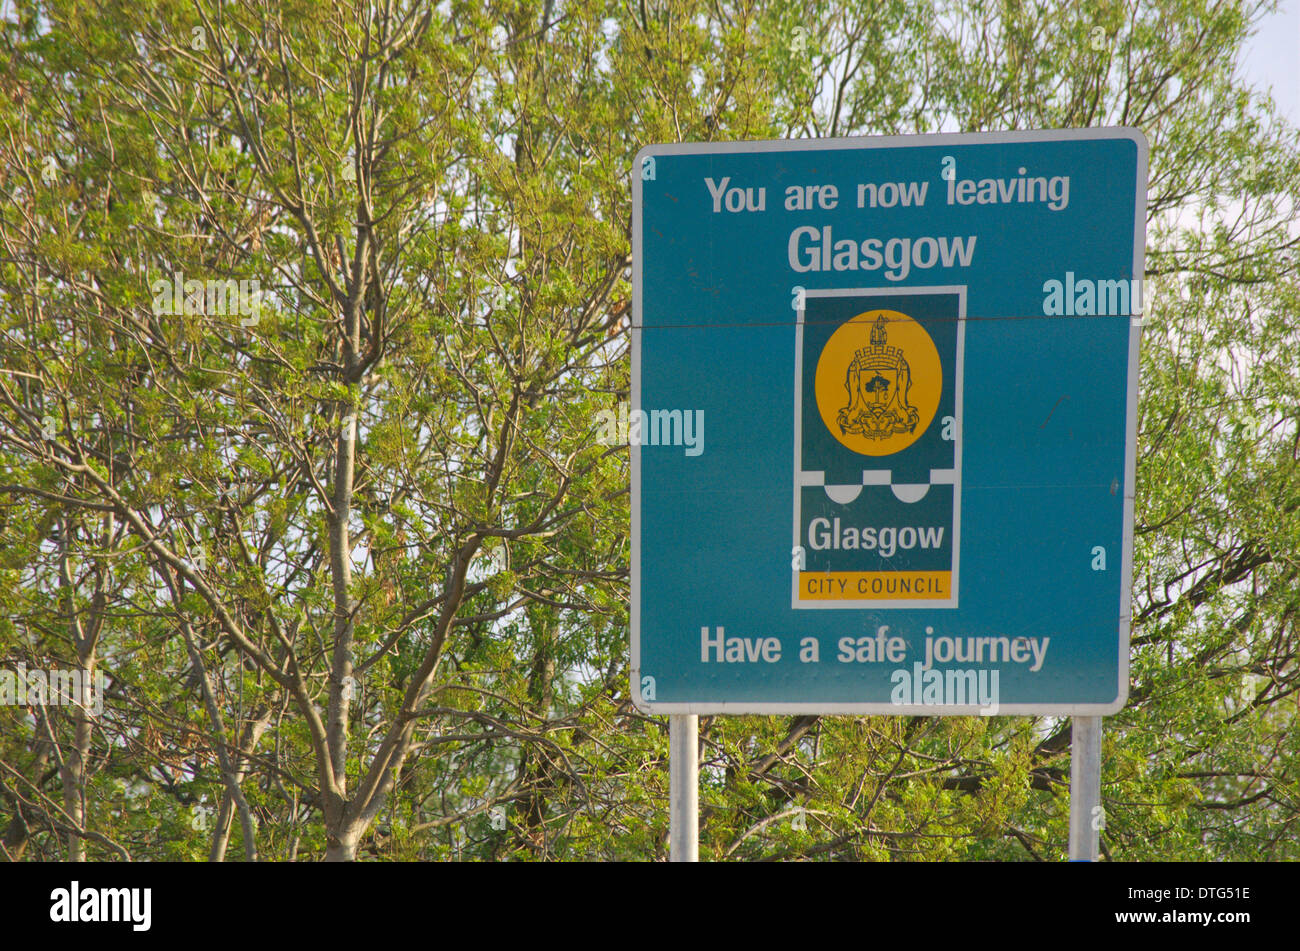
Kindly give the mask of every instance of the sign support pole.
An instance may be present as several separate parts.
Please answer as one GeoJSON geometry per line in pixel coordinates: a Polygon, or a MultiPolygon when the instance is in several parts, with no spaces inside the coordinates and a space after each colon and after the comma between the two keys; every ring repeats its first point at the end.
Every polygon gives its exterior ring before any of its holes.
{"type": "Polygon", "coordinates": [[[1071,861],[1099,861],[1099,832],[1102,822],[1100,799],[1102,717],[1072,717],[1069,856],[1071,861]]]}
{"type": "Polygon", "coordinates": [[[698,715],[675,715],[669,715],[670,743],[670,862],[698,862],[698,715]]]}

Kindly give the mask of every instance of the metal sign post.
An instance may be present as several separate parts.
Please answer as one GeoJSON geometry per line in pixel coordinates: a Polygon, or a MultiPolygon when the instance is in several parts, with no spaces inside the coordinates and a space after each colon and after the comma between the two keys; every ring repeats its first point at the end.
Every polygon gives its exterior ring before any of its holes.
{"type": "Polygon", "coordinates": [[[670,715],[670,862],[698,862],[698,717],[694,715],[670,715]]]}
{"type": "Polygon", "coordinates": [[[1097,861],[1099,857],[1099,833],[1104,824],[1104,813],[1100,804],[1100,768],[1102,733],[1102,717],[1073,717],[1072,722],[1072,739],[1070,807],[1069,857],[1073,861],[1097,861]]]}

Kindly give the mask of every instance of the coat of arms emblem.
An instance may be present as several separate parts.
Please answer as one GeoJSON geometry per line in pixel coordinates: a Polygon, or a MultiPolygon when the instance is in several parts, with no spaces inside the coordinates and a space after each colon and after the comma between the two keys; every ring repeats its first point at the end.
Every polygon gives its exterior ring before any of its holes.
{"type": "Polygon", "coordinates": [[[889,346],[885,316],[881,315],[877,319],[871,333],[870,345],[857,350],[846,372],[845,386],[849,402],[838,411],[837,420],[841,434],[852,433],[870,439],[886,439],[896,434],[914,432],[919,420],[919,411],[909,404],[908,398],[912,383],[911,369],[901,349],[889,346]]]}

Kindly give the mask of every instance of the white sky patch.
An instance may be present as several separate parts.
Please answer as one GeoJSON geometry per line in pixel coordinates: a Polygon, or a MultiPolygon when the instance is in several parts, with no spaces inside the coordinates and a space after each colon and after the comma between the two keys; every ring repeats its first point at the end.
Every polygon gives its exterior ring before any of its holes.
{"type": "Polygon", "coordinates": [[[1296,56],[1300,46],[1300,0],[1281,0],[1276,12],[1264,15],[1252,28],[1252,35],[1246,40],[1240,59],[1238,74],[1251,85],[1271,92],[1280,113],[1285,116],[1291,125],[1300,126],[1300,71],[1296,67],[1296,56]]]}

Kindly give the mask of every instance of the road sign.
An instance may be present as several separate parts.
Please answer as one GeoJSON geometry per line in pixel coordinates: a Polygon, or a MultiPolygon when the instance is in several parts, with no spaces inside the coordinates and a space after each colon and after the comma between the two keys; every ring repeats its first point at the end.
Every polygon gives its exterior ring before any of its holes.
{"type": "Polygon", "coordinates": [[[1135,129],[1110,129],[650,146],[638,153],[633,170],[633,360],[631,404],[608,414],[632,452],[632,677],[637,706],[652,713],[1110,714],[1123,707],[1127,692],[1138,342],[1142,322],[1147,144],[1135,129]]]}

